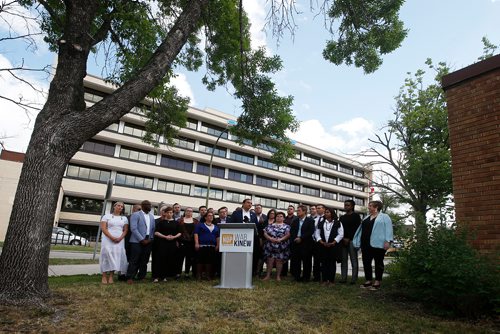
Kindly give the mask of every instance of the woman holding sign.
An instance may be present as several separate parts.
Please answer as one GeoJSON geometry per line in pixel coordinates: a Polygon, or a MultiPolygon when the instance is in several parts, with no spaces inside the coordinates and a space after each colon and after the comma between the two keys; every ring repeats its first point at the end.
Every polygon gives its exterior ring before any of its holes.
{"type": "Polygon", "coordinates": [[[281,274],[283,263],[289,259],[290,255],[290,244],[289,240],[290,236],[290,226],[284,223],[285,214],[282,212],[277,212],[274,223],[267,226],[264,231],[264,237],[266,241],[264,248],[264,255],[267,260],[267,276],[262,280],[269,280],[272,272],[273,265],[276,265],[277,273],[276,280],[281,281],[281,274]]]}

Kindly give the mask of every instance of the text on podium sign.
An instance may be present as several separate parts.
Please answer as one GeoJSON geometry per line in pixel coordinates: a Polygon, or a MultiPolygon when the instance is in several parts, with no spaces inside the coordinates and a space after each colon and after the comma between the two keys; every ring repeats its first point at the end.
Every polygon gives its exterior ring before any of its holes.
{"type": "Polygon", "coordinates": [[[220,252],[234,252],[249,253],[253,252],[254,240],[254,233],[253,229],[230,229],[224,230],[220,233],[220,252]]]}

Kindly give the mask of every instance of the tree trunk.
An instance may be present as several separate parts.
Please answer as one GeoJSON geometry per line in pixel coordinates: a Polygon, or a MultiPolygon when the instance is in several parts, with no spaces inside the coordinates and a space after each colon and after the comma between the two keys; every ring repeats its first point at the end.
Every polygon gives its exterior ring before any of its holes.
{"type": "Polygon", "coordinates": [[[125,114],[159,84],[189,37],[196,29],[203,7],[207,6],[209,0],[191,1],[178,18],[173,27],[148,64],[132,79],[115,92],[90,108],[85,109],[83,83],[83,79],[86,73],[86,63],[92,40],[88,37],[93,16],[92,6],[88,2],[70,1],[64,3],[75,6],[66,10],[67,17],[64,38],[65,42],[60,45],[57,71],[51,84],[47,101],[37,118],[24,162],[2,253],[0,257],[0,303],[29,304],[37,304],[50,295],[48,284],[48,261],[50,249],[51,232],[61,183],[66,165],[84,142],[125,114]]]}

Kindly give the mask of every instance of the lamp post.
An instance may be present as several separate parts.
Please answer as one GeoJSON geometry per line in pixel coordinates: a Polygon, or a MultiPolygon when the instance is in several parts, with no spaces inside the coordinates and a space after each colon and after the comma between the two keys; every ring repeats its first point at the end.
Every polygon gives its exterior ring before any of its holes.
{"type": "Polygon", "coordinates": [[[212,169],[214,153],[217,145],[223,134],[227,132],[231,126],[233,126],[237,124],[237,122],[233,120],[228,120],[227,123],[226,128],[222,131],[220,133],[216,141],[213,146],[210,158],[209,169],[207,185],[206,205],[205,203],[205,205],[208,210],[209,200],[210,191],[211,177],[212,169]]]}

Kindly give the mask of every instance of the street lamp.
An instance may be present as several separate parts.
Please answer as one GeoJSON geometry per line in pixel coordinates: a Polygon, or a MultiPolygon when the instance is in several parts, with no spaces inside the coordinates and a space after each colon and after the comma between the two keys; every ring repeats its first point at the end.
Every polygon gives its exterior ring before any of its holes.
{"type": "Polygon", "coordinates": [[[215,150],[218,143],[223,134],[227,132],[231,126],[234,126],[238,123],[234,120],[227,120],[227,124],[225,130],[221,131],[216,141],[213,146],[210,158],[209,169],[207,187],[206,203],[205,205],[208,210],[209,201],[210,189],[213,160],[215,150]]]}

